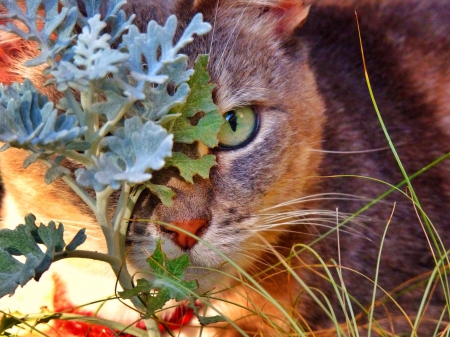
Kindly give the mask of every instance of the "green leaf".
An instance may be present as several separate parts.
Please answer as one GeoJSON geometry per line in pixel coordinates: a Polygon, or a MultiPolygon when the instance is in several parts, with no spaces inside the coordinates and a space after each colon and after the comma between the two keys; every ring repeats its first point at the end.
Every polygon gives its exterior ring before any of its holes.
{"type": "Polygon", "coordinates": [[[4,334],[6,330],[7,330],[13,327],[22,323],[21,321],[14,316],[13,315],[3,314],[3,316],[0,321],[0,334],[4,334]]]}
{"type": "Polygon", "coordinates": [[[176,195],[176,193],[170,188],[164,185],[159,185],[148,183],[144,185],[154,194],[159,198],[164,205],[169,207],[173,205],[173,200],[172,200],[176,195]]]}
{"type": "Polygon", "coordinates": [[[226,322],[225,316],[217,315],[209,317],[202,316],[198,315],[196,315],[197,318],[200,324],[204,326],[208,326],[206,325],[222,322],[226,322]]]}
{"type": "Polygon", "coordinates": [[[202,316],[199,312],[199,308],[200,308],[195,302],[195,297],[190,297],[188,307],[192,309],[194,314],[197,318],[199,322],[202,326],[207,326],[207,325],[221,322],[225,322],[227,321],[224,316],[220,315],[211,316],[211,317],[202,316]]]}
{"type": "Polygon", "coordinates": [[[162,250],[161,241],[157,241],[157,246],[153,254],[146,260],[153,271],[154,280],[138,279],[136,286],[132,289],[127,289],[122,292],[119,292],[119,296],[124,299],[129,299],[135,296],[139,296],[145,302],[147,310],[146,316],[148,317],[153,315],[155,311],[161,309],[167,301],[171,299],[180,300],[188,298],[191,294],[198,286],[196,281],[185,281],[184,278],[185,271],[190,263],[188,255],[184,254],[177,258],[170,260],[162,250]]]}
{"type": "Polygon", "coordinates": [[[216,147],[218,143],[217,135],[223,123],[223,118],[218,112],[207,114],[199,120],[198,125],[191,125],[191,121],[183,116],[176,119],[172,130],[174,134],[174,141],[180,143],[192,144],[193,142],[199,141],[211,148],[216,147]]]}
{"type": "Polygon", "coordinates": [[[85,228],[81,229],[81,231],[80,229],[71,241],[66,247],[65,250],[68,251],[72,251],[74,250],[80,245],[86,241],[87,237],[85,233],[85,228]]]}
{"type": "Polygon", "coordinates": [[[212,100],[212,91],[216,85],[210,83],[210,77],[207,70],[208,55],[199,55],[194,66],[194,72],[188,82],[187,82],[191,90],[186,102],[182,107],[183,115],[187,117],[191,117],[196,116],[197,112],[202,111],[206,114],[217,111],[217,107],[212,100]]]}
{"type": "Polygon", "coordinates": [[[184,254],[179,257],[172,260],[166,260],[165,266],[167,270],[168,273],[176,279],[181,280],[183,279],[184,273],[190,262],[189,260],[189,256],[186,254],[184,254]]]}
{"type": "Polygon", "coordinates": [[[138,279],[136,284],[134,288],[130,289],[126,289],[123,291],[118,293],[122,299],[130,299],[135,296],[144,295],[150,292],[153,288],[153,283],[145,279],[138,279]]]}
{"type": "Polygon", "coordinates": [[[30,254],[39,257],[43,254],[32,236],[30,231],[26,225],[19,225],[13,230],[8,229],[4,229],[0,230],[0,248],[12,255],[22,255],[26,256],[30,254]]]}
{"type": "Polygon", "coordinates": [[[65,243],[63,237],[64,227],[61,222],[57,228],[54,221],[50,221],[47,227],[42,224],[38,227],[38,233],[44,244],[47,248],[52,249],[56,252],[61,252],[64,248],[66,244],[65,243]]]}
{"type": "Polygon", "coordinates": [[[164,261],[166,260],[166,256],[164,252],[162,250],[162,246],[161,241],[157,241],[157,246],[153,254],[148,258],[147,257],[147,262],[152,269],[155,275],[158,276],[164,275],[165,271],[164,266],[164,261]]]}
{"type": "Polygon", "coordinates": [[[84,151],[88,150],[91,146],[91,143],[86,141],[80,141],[76,142],[68,143],[66,146],[66,150],[80,151],[84,151]]]}
{"type": "Polygon", "coordinates": [[[147,306],[147,317],[151,316],[155,312],[160,309],[162,309],[166,302],[167,303],[171,298],[170,292],[167,287],[166,289],[165,287],[160,287],[157,291],[147,297],[146,308],[147,306]]]}
{"type": "Polygon", "coordinates": [[[209,177],[209,172],[212,166],[217,165],[214,155],[205,155],[198,159],[194,159],[190,158],[183,154],[178,152],[174,152],[170,158],[166,158],[166,166],[174,166],[178,168],[182,177],[187,181],[193,184],[193,176],[197,174],[206,179],[209,177]]]}
{"type": "MultiPolygon", "coordinates": [[[[0,229],[0,298],[8,294],[12,296],[19,285],[23,286],[33,278],[38,280],[43,273],[49,268],[56,252],[61,252],[66,247],[63,237],[64,228],[62,224],[57,227],[52,220],[47,227],[42,224],[38,227],[35,223],[36,218],[30,214],[25,217],[25,224],[18,225],[14,230],[8,229],[0,229]],[[13,257],[23,255],[26,259],[24,264],[13,257]],[[44,252],[39,248],[38,244],[44,244],[47,250],[44,252]]],[[[79,245],[81,240],[79,237],[77,241],[79,245]]],[[[83,235],[77,234],[78,237],[83,235]]]]}
{"type": "Polygon", "coordinates": [[[207,70],[207,65],[208,59],[207,55],[200,55],[195,63],[195,70],[188,83],[191,90],[185,103],[181,107],[177,108],[175,112],[182,113],[180,117],[175,120],[172,130],[175,142],[191,144],[196,141],[200,141],[208,147],[212,148],[218,145],[217,135],[224,121],[223,117],[219,113],[216,106],[212,100],[212,92],[214,85],[209,83],[210,79],[207,70]],[[199,119],[197,125],[192,125],[189,118],[196,116],[199,113],[205,115],[199,119]]]}
{"type": "Polygon", "coordinates": [[[35,270],[39,263],[39,259],[32,255],[28,255],[25,263],[22,263],[12,257],[11,254],[0,248],[0,298],[8,294],[13,295],[16,289],[19,285],[23,286],[24,285],[35,276],[35,270]]]}
{"type": "Polygon", "coordinates": [[[45,174],[45,180],[46,184],[49,184],[55,181],[56,179],[61,178],[64,176],[72,174],[70,170],[64,167],[60,166],[54,166],[50,168],[49,168],[45,174]]]}

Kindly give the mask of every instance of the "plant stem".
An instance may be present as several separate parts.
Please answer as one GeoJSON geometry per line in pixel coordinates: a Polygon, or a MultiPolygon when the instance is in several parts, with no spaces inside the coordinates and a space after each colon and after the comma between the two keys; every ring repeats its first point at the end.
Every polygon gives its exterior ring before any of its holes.
{"type": "Polygon", "coordinates": [[[85,138],[87,142],[92,142],[93,144],[90,149],[86,151],[86,154],[94,156],[97,156],[98,152],[98,142],[96,142],[96,146],[93,145],[96,139],[96,132],[99,127],[99,116],[95,114],[90,112],[92,104],[94,103],[95,93],[94,94],[95,89],[93,84],[91,82],[87,91],[85,92],[81,92],[81,96],[80,99],[82,108],[84,112],[84,119],[85,125],[88,128],[85,134],[85,138]]]}
{"type": "Polygon", "coordinates": [[[72,150],[67,150],[59,149],[54,152],[56,152],[60,155],[64,156],[80,163],[87,167],[91,167],[93,165],[93,161],[87,156],[85,155],[72,150]]]}
{"type": "MultiPolygon", "coordinates": [[[[71,90],[72,89],[66,89],[64,93],[67,100],[71,108],[75,113],[80,124],[85,122],[84,119],[84,112],[81,108],[79,103],[75,98],[71,90]]],[[[85,124],[80,125],[85,127],[85,124]]]]}
{"type": "Polygon", "coordinates": [[[107,242],[107,249],[109,254],[115,255],[118,250],[115,246],[114,241],[113,229],[111,221],[108,215],[109,198],[114,191],[111,186],[107,186],[104,190],[96,193],[96,206],[94,214],[102,230],[104,235],[107,242]]]}
{"type": "MultiPolygon", "coordinates": [[[[125,247],[124,243],[127,225],[123,226],[124,214],[131,214],[133,207],[129,210],[128,204],[128,200],[130,193],[130,186],[124,183],[114,217],[112,223],[108,215],[109,198],[114,190],[109,186],[103,191],[96,193],[97,205],[95,215],[98,222],[102,229],[107,243],[108,255],[112,257],[110,265],[118,279],[119,283],[123,289],[129,289],[133,288],[133,282],[132,277],[126,268],[125,251],[125,247]],[[125,226],[125,232],[122,231],[125,226]]],[[[144,321],[148,330],[148,337],[160,337],[158,325],[153,319],[147,318],[144,321]]],[[[138,298],[134,296],[131,300],[135,307],[145,313],[146,308],[138,298]]]]}
{"type": "MultiPolygon", "coordinates": [[[[63,176],[61,179],[82,199],[91,210],[95,213],[97,210],[94,199],[79,185],[69,176],[63,176]]],[[[41,159],[42,164],[43,163],[50,168],[52,164],[49,160],[41,159]]]]}
{"type": "Polygon", "coordinates": [[[108,121],[97,131],[95,136],[99,138],[100,139],[107,135],[116,124],[122,119],[125,114],[130,108],[134,102],[134,100],[130,100],[121,110],[113,120],[108,121]]]}
{"type": "Polygon", "coordinates": [[[95,260],[105,262],[111,265],[121,264],[120,263],[116,258],[108,254],[101,253],[93,251],[79,250],[75,250],[73,251],[65,251],[57,253],[55,253],[55,255],[53,259],[53,262],[68,258],[82,258],[95,260]]]}

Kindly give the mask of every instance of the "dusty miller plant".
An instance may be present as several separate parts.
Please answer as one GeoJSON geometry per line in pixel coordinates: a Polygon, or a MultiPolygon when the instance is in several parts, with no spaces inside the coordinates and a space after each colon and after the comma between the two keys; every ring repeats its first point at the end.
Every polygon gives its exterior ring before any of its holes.
{"type": "MultiPolygon", "coordinates": [[[[180,50],[193,40],[193,36],[207,33],[211,27],[203,21],[201,14],[196,15],[175,43],[174,39],[177,23],[175,16],[170,16],[164,26],[149,21],[146,32],[141,33],[133,23],[133,16],[127,19],[121,7],[125,1],[111,0],[103,19],[100,14],[100,0],[83,0],[87,15],[82,15],[75,0],[26,0],[24,11],[14,0],[0,0],[7,11],[1,18],[10,20],[2,29],[18,35],[23,39],[39,42],[39,55],[26,62],[27,67],[48,64],[43,73],[49,77],[47,85],[53,85],[64,96],[56,104],[37,90],[29,80],[9,86],[0,85],[0,140],[3,144],[2,151],[14,147],[27,150],[29,155],[22,164],[26,167],[39,160],[47,165],[46,182],[50,183],[59,178],[65,181],[91,209],[104,235],[107,245],[107,254],[83,252],[84,256],[109,262],[123,289],[133,289],[135,284],[126,267],[124,241],[128,219],[140,193],[147,188],[169,206],[174,193],[167,187],[152,184],[150,180],[155,171],[169,165],[177,167],[184,178],[192,184],[195,173],[208,178],[210,168],[215,164],[214,155],[208,155],[196,160],[172,151],[173,142],[189,143],[201,142],[211,148],[217,145],[217,134],[223,121],[211,99],[212,86],[206,71],[207,56],[199,57],[194,70],[187,68],[187,56],[180,54],[180,50]],[[115,190],[121,190],[114,216],[108,216],[110,197],[115,190]],[[62,165],[66,157],[82,166],[73,172],[62,165]],[[188,120],[201,110],[204,115],[196,125],[191,125],[188,120]],[[168,85],[175,86],[174,92],[168,90],[168,85]],[[196,92],[190,92],[194,84],[196,92]],[[19,20],[23,25],[16,25],[19,20]]],[[[83,255],[74,250],[87,238],[82,229],[67,246],[63,238],[63,224],[36,225],[34,216],[27,215],[24,223],[14,230],[4,229],[0,231],[0,297],[13,294],[19,285],[23,286],[32,278],[38,279],[49,267],[51,263],[65,257],[83,255]],[[14,255],[25,255],[25,263],[15,260],[14,255]],[[45,252],[37,245],[44,244],[45,252]]],[[[151,317],[155,309],[154,302],[144,306],[142,284],[148,292],[152,287],[151,282],[140,280],[137,285],[141,287],[125,294],[146,317],[151,317]]],[[[181,294],[166,294],[161,305],[170,297],[179,299],[181,294]]],[[[184,257],[180,263],[185,268],[188,263],[184,257]]],[[[196,284],[188,284],[187,288],[194,289],[196,284]]]]}

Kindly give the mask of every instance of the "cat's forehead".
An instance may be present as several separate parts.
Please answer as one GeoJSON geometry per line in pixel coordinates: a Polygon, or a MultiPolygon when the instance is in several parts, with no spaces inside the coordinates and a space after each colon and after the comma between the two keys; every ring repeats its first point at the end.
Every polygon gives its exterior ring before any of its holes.
{"type": "MultiPolygon", "coordinates": [[[[210,34],[195,39],[193,43],[187,47],[185,51],[190,57],[192,62],[198,54],[205,53],[209,54],[209,72],[213,83],[217,84],[216,93],[217,102],[221,111],[227,111],[237,106],[254,105],[273,105],[275,100],[281,97],[275,94],[274,88],[283,89],[292,75],[287,64],[288,60],[284,55],[284,45],[291,36],[292,31],[283,26],[283,16],[296,10],[272,6],[284,1],[197,1],[197,5],[192,12],[200,11],[204,16],[205,20],[211,23],[212,27],[210,34]]],[[[185,10],[176,15],[188,20],[185,10]]],[[[305,10],[300,1],[295,1],[298,6],[297,10],[305,10]]],[[[187,24],[181,23],[182,27],[187,24]]]]}
{"type": "Polygon", "coordinates": [[[135,22],[139,23],[140,28],[144,29],[149,20],[156,20],[162,25],[170,14],[175,14],[179,24],[176,39],[180,36],[195,14],[202,13],[205,21],[211,23],[212,28],[210,33],[196,38],[182,51],[189,56],[191,67],[199,54],[209,54],[208,68],[212,82],[216,84],[216,100],[222,112],[239,106],[256,104],[260,105],[277,104],[276,100],[280,98],[273,89],[278,88],[284,91],[284,86],[288,85],[293,72],[286,63],[287,59],[284,55],[284,46],[291,37],[293,32],[305,20],[309,7],[301,0],[210,0],[180,1],[154,0],[149,2],[141,0],[132,0],[127,3],[127,12],[136,14],[135,22]]]}

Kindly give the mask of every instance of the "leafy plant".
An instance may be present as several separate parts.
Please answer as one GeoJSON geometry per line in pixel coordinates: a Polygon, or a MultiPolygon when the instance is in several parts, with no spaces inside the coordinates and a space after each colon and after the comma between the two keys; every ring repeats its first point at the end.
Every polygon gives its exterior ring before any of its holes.
{"type": "MultiPolygon", "coordinates": [[[[176,166],[189,183],[196,174],[207,177],[210,169],[215,163],[215,157],[211,154],[195,160],[181,153],[172,152],[173,142],[186,143],[201,142],[210,147],[217,146],[217,134],[223,121],[211,99],[212,87],[206,69],[208,56],[199,56],[194,69],[187,69],[187,56],[179,53],[181,49],[193,40],[193,36],[207,33],[211,26],[203,21],[200,13],[195,16],[177,41],[173,42],[177,26],[177,19],[172,15],[162,27],[152,20],[142,34],[133,23],[133,16],[127,19],[121,7],[125,1],[112,0],[103,19],[100,14],[100,1],[83,0],[87,15],[81,13],[74,0],[26,0],[24,10],[13,0],[0,0],[8,12],[0,17],[9,21],[2,29],[39,43],[40,53],[25,64],[31,66],[46,64],[44,72],[49,78],[46,84],[54,86],[63,96],[56,104],[39,92],[29,80],[9,86],[0,85],[0,141],[4,143],[2,152],[11,147],[26,149],[29,153],[23,164],[25,168],[39,160],[49,166],[44,179],[48,184],[59,178],[65,181],[91,209],[104,234],[108,250],[107,254],[94,253],[89,257],[109,262],[124,290],[123,296],[130,298],[138,309],[147,313],[147,319],[170,298],[178,299],[188,294],[180,294],[164,287],[159,290],[158,301],[154,301],[150,294],[153,288],[145,280],[138,280],[136,287],[126,267],[124,243],[128,217],[140,193],[147,188],[169,206],[174,193],[167,187],[151,184],[151,179],[155,171],[167,166],[176,166]],[[112,218],[108,214],[111,194],[116,190],[120,190],[119,201],[112,218]],[[63,164],[66,158],[83,166],[72,172],[63,164]],[[203,115],[194,127],[188,120],[199,112],[203,115]],[[43,19],[43,27],[37,23],[43,19]]],[[[0,230],[0,295],[13,294],[18,285],[23,285],[32,278],[38,279],[53,261],[69,256],[86,238],[81,230],[67,247],[62,239],[63,225],[36,226],[34,217],[30,215],[25,218],[25,223],[14,230],[0,230]],[[12,255],[26,255],[25,263],[19,262],[12,255]],[[44,253],[38,246],[42,242],[47,249],[44,253]]],[[[180,280],[189,262],[187,256],[173,262],[158,260],[165,268],[150,264],[160,277],[167,272],[180,280]]],[[[185,283],[189,290],[195,290],[195,283],[185,283]]]]}

